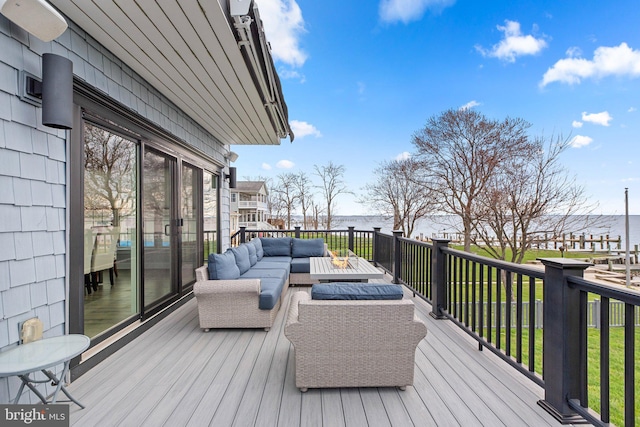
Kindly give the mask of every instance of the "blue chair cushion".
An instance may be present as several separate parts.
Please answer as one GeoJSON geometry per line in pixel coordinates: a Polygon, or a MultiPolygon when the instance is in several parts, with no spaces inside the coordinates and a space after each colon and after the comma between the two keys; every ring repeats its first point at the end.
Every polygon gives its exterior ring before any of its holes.
{"type": "Polygon", "coordinates": [[[246,244],[242,244],[239,246],[231,249],[231,250],[235,257],[236,263],[239,269],[241,275],[243,274],[251,268],[251,265],[249,256],[249,252],[246,244]]]}
{"type": "Polygon", "coordinates": [[[291,273],[310,273],[310,262],[309,258],[294,258],[291,260],[291,264],[290,269],[291,273]]]}
{"type": "Polygon", "coordinates": [[[265,257],[280,256],[291,256],[291,243],[292,239],[289,237],[283,237],[281,238],[260,238],[262,245],[265,257]]]}
{"type": "Polygon", "coordinates": [[[253,238],[249,243],[254,245],[256,249],[257,260],[259,261],[263,258],[264,254],[263,248],[262,246],[261,239],[259,238],[253,238]]]}
{"type": "Polygon", "coordinates": [[[255,245],[250,242],[246,244],[249,254],[250,265],[253,266],[257,263],[258,259],[257,258],[257,251],[255,245]]]}
{"type": "Polygon", "coordinates": [[[324,255],[324,241],[322,238],[312,239],[306,239],[292,238],[292,258],[315,257],[320,257],[324,255]]]}
{"type": "Polygon", "coordinates": [[[313,284],[311,292],[312,299],[321,300],[400,300],[403,296],[403,291],[401,285],[387,284],[344,283],[324,283],[322,284],[313,284]]]}
{"type": "Polygon", "coordinates": [[[259,309],[267,310],[271,310],[277,303],[280,297],[285,281],[285,280],[277,278],[261,278],[260,287],[261,290],[259,298],[259,309]]]}
{"type": "Polygon", "coordinates": [[[208,264],[209,280],[229,280],[238,279],[240,276],[240,271],[236,263],[235,255],[229,251],[222,254],[217,254],[213,253],[208,256],[208,264]]]}
{"type": "Polygon", "coordinates": [[[263,257],[263,259],[259,261],[258,260],[257,266],[258,264],[273,263],[290,263],[293,259],[289,256],[266,256],[268,257],[263,257]]]}

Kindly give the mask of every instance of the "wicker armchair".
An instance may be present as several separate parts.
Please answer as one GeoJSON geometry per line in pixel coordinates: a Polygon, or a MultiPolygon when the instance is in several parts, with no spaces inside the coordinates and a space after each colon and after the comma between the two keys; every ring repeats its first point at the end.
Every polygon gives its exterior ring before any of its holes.
{"type": "Polygon", "coordinates": [[[295,351],[295,370],[296,386],[303,392],[310,388],[365,387],[396,386],[403,390],[409,385],[413,385],[415,353],[418,344],[427,334],[426,325],[414,315],[414,303],[410,300],[358,301],[312,300],[308,292],[295,292],[292,297],[285,328],[285,335],[293,344],[295,351]]]}

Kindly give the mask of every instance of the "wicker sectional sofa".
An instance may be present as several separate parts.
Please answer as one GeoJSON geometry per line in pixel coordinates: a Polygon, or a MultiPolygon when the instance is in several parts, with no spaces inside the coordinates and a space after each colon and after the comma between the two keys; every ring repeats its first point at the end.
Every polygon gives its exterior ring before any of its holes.
{"type": "Polygon", "coordinates": [[[409,299],[389,300],[313,300],[308,292],[300,291],[292,295],[285,327],[285,335],[294,346],[295,360],[295,384],[303,393],[309,388],[376,387],[395,386],[403,389],[413,384],[416,347],[427,334],[426,325],[414,315],[414,303],[409,299]]]}
{"type": "Polygon", "coordinates": [[[206,331],[212,328],[262,328],[269,330],[282,303],[290,283],[299,284],[311,284],[309,273],[309,257],[327,255],[326,246],[322,239],[298,239],[286,237],[282,238],[255,238],[221,254],[210,254],[208,264],[196,269],[196,281],[193,291],[197,301],[200,327],[206,331]]]}

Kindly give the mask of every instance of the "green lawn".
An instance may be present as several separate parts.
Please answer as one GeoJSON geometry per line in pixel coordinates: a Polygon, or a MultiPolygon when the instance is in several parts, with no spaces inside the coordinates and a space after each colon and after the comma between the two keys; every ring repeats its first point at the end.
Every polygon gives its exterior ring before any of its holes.
{"type": "MultiPolygon", "coordinates": [[[[610,387],[610,406],[611,422],[619,427],[625,425],[624,419],[624,327],[611,327],[610,332],[610,367],[609,371],[610,387]]],[[[588,397],[589,407],[600,413],[600,329],[588,328],[588,349],[587,359],[588,369],[588,397]]],[[[535,333],[535,350],[534,365],[536,373],[542,374],[542,337],[543,331],[538,328],[535,333]]],[[[523,346],[522,353],[522,364],[528,367],[529,357],[528,345],[529,341],[528,330],[523,330],[522,337],[523,346]]],[[[640,397],[640,383],[636,380],[640,379],[640,364],[636,363],[635,370],[635,395],[640,397]]],[[[635,338],[635,361],[640,360],[640,331],[636,329],[635,338]]],[[[512,328],[511,337],[512,355],[516,353],[516,331],[512,328]]],[[[636,425],[640,420],[640,399],[635,399],[636,425]]],[[[504,329],[501,334],[501,347],[505,349],[506,333],[504,329]]]]}

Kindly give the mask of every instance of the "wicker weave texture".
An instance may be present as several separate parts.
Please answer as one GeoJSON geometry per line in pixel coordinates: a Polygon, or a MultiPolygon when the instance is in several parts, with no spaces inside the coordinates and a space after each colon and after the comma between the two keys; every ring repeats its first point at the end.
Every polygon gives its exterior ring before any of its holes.
{"type": "Polygon", "coordinates": [[[311,300],[308,292],[296,292],[292,297],[284,333],[295,347],[295,368],[296,386],[303,390],[308,388],[408,386],[413,384],[416,346],[427,334],[426,325],[415,316],[413,302],[407,299],[392,301],[325,301],[311,300]]]}
{"type": "Polygon", "coordinates": [[[273,324],[275,318],[288,289],[288,279],[283,288],[280,298],[274,307],[270,310],[259,310],[260,279],[212,280],[200,280],[208,277],[207,266],[196,269],[196,276],[197,280],[194,286],[194,292],[197,302],[200,327],[204,329],[219,328],[270,328],[273,324]]]}

